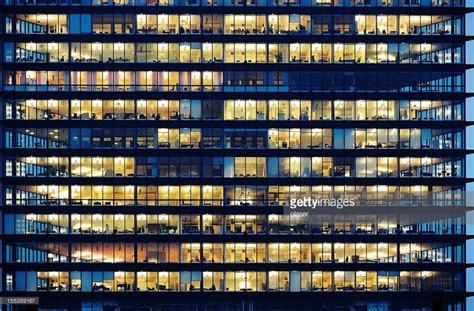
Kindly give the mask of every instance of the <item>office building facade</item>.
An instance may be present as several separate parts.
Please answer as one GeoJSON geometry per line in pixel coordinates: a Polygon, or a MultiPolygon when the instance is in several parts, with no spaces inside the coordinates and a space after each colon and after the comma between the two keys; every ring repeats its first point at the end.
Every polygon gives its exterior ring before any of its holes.
{"type": "Polygon", "coordinates": [[[5,306],[6,310],[330,310],[466,311],[466,245],[464,217],[448,217],[415,223],[395,214],[373,212],[316,214],[305,217],[289,216],[288,205],[302,198],[353,199],[357,207],[412,207],[461,202],[466,192],[465,102],[465,15],[468,10],[463,0],[3,0],[2,25],[1,163],[2,291],[9,297],[39,297],[39,306],[5,306]]]}

